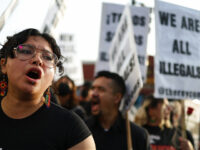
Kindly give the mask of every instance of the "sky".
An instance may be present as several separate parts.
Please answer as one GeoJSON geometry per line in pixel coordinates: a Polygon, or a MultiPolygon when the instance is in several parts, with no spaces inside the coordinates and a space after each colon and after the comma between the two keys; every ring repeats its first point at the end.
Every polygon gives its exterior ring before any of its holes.
{"type": "Polygon", "coordinates": [[[67,32],[74,34],[75,40],[75,49],[77,49],[80,59],[86,61],[93,61],[97,60],[98,54],[99,42],[100,34],[101,14],[101,10],[102,2],[107,2],[121,4],[126,4],[131,1],[129,0],[103,0],[105,1],[99,0],[68,0],[68,5],[66,9],[66,14],[64,20],[61,24],[61,30],[65,28],[67,32]]]}
{"type": "MultiPolygon", "coordinates": [[[[60,21],[58,25],[56,30],[59,32],[63,32],[73,34],[75,38],[75,49],[79,56],[82,61],[93,61],[97,60],[98,55],[99,41],[100,34],[101,14],[101,10],[102,2],[107,2],[126,5],[131,3],[131,0],[66,0],[66,9],[64,18],[60,21]]],[[[51,0],[18,0],[18,4],[15,10],[9,19],[7,19],[4,27],[0,33],[0,43],[4,43],[8,35],[11,35],[26,28],[32,27],[36,28],[41,29],[48,10],[49,5],[51,0]]],[[[188,7],[195,9],[200,10],[199,5],[200,2],[197,0],[163,0],[165,1],[183,6],[188,7]]],[[[147,51],[149,55],[154,55],[155,51],[155,47],[154,42],[147,42],[147,51]]],[[[146,6],[150,7],[154,7],[154,0],[136,0],[136,3],[140,3],[143,2],[146,6]]],[[[152,23],[151,28],[152,34],[149,35],[148,39],[154,39],[153,33],[154,31],[154,26],[152,23]]],[[[1,5],[0,10],[3,10],[1,9],[9,0],[0,0],[1,5]]],[[[152,20],[155,17],[151,16],[152,20]]]]}

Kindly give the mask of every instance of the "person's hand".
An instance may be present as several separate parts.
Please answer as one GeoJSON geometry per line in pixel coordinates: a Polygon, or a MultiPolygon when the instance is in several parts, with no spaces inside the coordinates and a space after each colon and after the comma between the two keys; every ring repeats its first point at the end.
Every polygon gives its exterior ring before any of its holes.
{"type": "Polygon", "coordinates": [[[180,137],[179,139],[180,143],[180,149],[183,150],[194,150],[193,146],[190,141],[184,138],[180,137]]]}

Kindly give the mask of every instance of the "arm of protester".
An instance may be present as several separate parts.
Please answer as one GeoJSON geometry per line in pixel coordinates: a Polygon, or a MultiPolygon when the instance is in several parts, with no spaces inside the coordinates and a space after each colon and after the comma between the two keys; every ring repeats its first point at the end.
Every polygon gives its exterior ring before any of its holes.
{"type": "Polygon", "coordinates": [[[180,150],[194,150],[194,149],[190,141],[184,138],[180,137],[179,139],[180,143],[180,150]]]}
{"type": "Polygon", "coordinates": [[[81,142],[70,148],[68,149],[71,150],[96,150],[96,149],[93,137],[91,136],[93,135],[90,136],[81,142]]]}

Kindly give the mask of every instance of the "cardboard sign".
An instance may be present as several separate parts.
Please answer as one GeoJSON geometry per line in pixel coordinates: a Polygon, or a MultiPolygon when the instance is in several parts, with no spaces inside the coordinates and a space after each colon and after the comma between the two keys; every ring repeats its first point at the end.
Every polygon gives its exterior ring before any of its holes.
{"type": "Polygon", "coordinates": [[[156,32],[156,45],[155,68],[155,97],[177,99],[193,99],[200,98],[200,93],[199,89],[200,85],[200,68],[199,64],[200,56],[199,50],[200,52],[200,12],[195,10],[155,0],[155,10],[156,32]]]}
{"type": "MultiPolygon", "coordinates": [[[[97,62],[95,66],[95,72],[97,72],[101,70],[109,70],[109,50],[111,42],[115,33],[116,29],[121,17],[123,11],[125,7],[122,5],[107,3],[103,3],[102,13],[101,26],[101,30],[99,48],[99,56],[97,62]]],[[[148,29],[149,17],[150,9],[148,8],[131,6],[131,15],[133,27],[135,31],[134,32],[134,36],[136,44],[140,66],[140,68],[142,75],[143,81],[145,81],[147,68],[146,67],[147,56],[146,52],[147,42],[147,36],[149,28],[148,29]]]]}
{"type": "Polygon", "coordinates": [[[140,70],[139,65],[136,48],[136,46],[133,35],[134,35],[132,22],[130,10],[130,6],[127,5],[124,11],[121,19],[118,26],[117,27],[116,33],[112,41],[111,46],[109,50],[110,54],[109,53],[110,71],[115,72],[122,76],[125,81],[127,89],[127,92],[122,101],[120,108],[123,112],[129,109],[130,107],[134,102],[138,96],[140,90],[143,84],[140,70]]]}
{"type": "MultiPolygon", "coordinates": [[[[64,68],[64,72],[63,75],[67,75],[75,82],[76,86],[79,86],[83,84],[84,83],[83,74],[82,64],[81,61],[78,56],[74,48],[74,39],[73,35],[69,34],[61,34],[60,39],[59,41],[58,39],[58,44],[60,47],[62,56],[64,56],[63,63],[64,68]]],[[[55,80],[56,80],[60,77],[57,72],[55,76],[55,80]]]]}

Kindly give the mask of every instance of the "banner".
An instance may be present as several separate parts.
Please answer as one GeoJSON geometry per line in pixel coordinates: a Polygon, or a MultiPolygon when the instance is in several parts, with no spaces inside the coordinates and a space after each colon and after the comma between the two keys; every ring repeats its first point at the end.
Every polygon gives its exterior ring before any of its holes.
{"type": "Polygon", "coordinates": [[[140,90],[143,84],[140,70],[139,65],[136,48],[136,46],[133,35],[134,35],[132,22],[130,10],[130,6],[127,5],[124,11],[119,23],[117,27],[116,33],[111,43],[111,46],[109,50],[109,55],[110,71],[115,72],[122,76],[125,81],[127,90],[126,94],[123,99],[121,103],[120,110],[124,111],[128,110],[133,103],[134,103],[138,96],[140,90]]]}
{"type": "MultiPolygon", "coordinates": [[[[121,17],[123,11],[125,7],[122,5],[107,3],[103,3],[102,12],[101,26],[101,30],[99,46],[99,53],[97,62],[95,66],[95,72],[97,72],[101,70],[109,70],[109,50],[112,39],[115,33],[116,29],[121,17]]],[[[143,80],[144,82],[146,78],[146,70],[147,70],[146,66],[147,56],[146,52],[147,42],[147,35],[149,30],[148,26],[150,9],[148,8],[131,6],[131,14],[132,22],[134,30],[134,35],[133,35],[135,39],[137,49],[139,62],[143,80]]]]}
{"type": "Polygon", "coordinates": [[[200,56],[200,19],[200,12],[195,10],[164,2],[156,0],[155,3],[155,13],[156,35],[156,44],[155,67],[155,91],[154,93],[155,97],[163,98],[180,99],[200,99],[200,90],[199,92],[200,84],[200,62],[199,64],[200,56]]]}
{"type": "Polygon", "coordinates": [[[54,31],[57,26],[58,22],[63,18],[66,8],[66,4],[65,0],[58,0],[60,1],[55,0],[57,1],[52,1],[50,8],[49,8],[45,19],[42,27],[42,31],[46,33],[52,34],[53,35],[55,31],[54,31]]]}
{"type": "Polygon", "coordinates": [[[5,1],[1,1],[0,12],[0,31],[2,30],[6,22],[9,18],[13,12],[16,7],[18,3],[18,0],[7,0],[5,1]]]}
{"type": "MultiPolygon", "coordinates": [[[[82,64],[80,58],[78,56],[77,52],[75,51],[74,44],[74,36],[70,34],[61,34],[60,37],[59,41],[58,39],[58,44],[61,50],[61,53],[64,58],[63,61],[64,72],[62,76],[67,75],[74,81],[76,86],[81,86],[84,82],[83,73],[82,64]]],[[[56,80],[60,77],[58,73],[58,71],[55,76],[55,80],[56,80]]]]}

